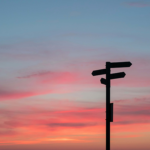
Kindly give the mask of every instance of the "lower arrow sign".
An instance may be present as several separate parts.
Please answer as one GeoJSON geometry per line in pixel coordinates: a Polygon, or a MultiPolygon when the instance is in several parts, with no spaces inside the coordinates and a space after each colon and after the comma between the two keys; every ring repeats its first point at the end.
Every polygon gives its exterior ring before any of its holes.
{"type": "Polygon", "coordinates": [[[119,72],[121,73],[115,73],[110,75],[110,79],[111,79],[124,78],[126,74],[123,72],[119,72]]]}
{"type": "Polygon", "coordinates": [[[100,79],[102,80],[100,80],[102,84],[105,84],[106,86],[106,79],[102,78],[100,79]]]}

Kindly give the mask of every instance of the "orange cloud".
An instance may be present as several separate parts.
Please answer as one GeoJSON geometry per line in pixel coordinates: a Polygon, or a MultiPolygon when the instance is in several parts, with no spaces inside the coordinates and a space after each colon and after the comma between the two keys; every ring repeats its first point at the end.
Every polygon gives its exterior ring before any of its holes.
{"type": "MultiPolygon", "coordinates": [[[[46,110],[42,108],[35,108],[37,109],[23,107],[20,109],[15,109],[10,111],[5,109],[0,110],[1,117],[0,130],[1,135],[0,140],[5,142],[10,140],[11,142],[12,136],[14,140],[19,138],[23,141],[35,141],[39,142],[42,139],[46,139],[46,137],[49,139],[60,139],[65,137],[69,139],[79,139],[83,136],[83,141],[88,137],[90,140],[90,136],[93,135],[101,134],[105,135],[105,106],[103,105],[104,108],[99,108],[96,106],[92,108],[84,107],[75,107],[70,110],[56,110],[58,111],[50,110],[46,110]],[[76,138],[77,134],[79,138],[76,138]]],[[[150,108],[148,104],[150,99],[145,99],[145,101],[141,100],[133,99],[134,100],[114,101],[114,121],[111,125],[112,133],[117,133],[130,132],[130,137],[133,131],[138,133],[149,129],[149,122],[150,108]],[[140,132],[139,130],[140,127],[140,132]]]]}

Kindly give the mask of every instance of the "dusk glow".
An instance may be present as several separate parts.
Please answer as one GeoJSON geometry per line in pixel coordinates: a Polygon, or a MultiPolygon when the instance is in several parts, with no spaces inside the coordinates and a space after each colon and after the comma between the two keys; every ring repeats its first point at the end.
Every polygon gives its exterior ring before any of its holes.
{"type": "Polygon", "coordinates": [[[150,150],[150,43],[150,0],[144,0],[140,1],[136,0],[131,1],[123,0],[110,0],[106,1],[102,0],[33,0],[0,0],[0,18],[1,22],[0,35],[0,140],[0,150],[101,150],[105,150],[106,118],[106,86],[100,83],[100,78],[106,78],[105,75],[97,76],[93,77],[91,74],[93,70],[105,69],[106,62],[115,62],[130,61],[133,66],[126,68],[112,68],[110,73],[125,72],[126,74],[125,78],[111,80],[111,90],[110,99],[114,106],[114,117],[111,123],[111,150],[150,150]]]}

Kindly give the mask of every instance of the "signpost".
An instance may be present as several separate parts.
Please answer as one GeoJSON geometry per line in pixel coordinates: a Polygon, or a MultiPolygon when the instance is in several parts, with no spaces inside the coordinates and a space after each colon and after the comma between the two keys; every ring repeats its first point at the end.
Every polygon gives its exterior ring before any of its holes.
{"type": "Polygon", "coordinates": [[[132,65],[131,62],[116,62],[110,63],[112,62],[106,62],[106,69],[96,70],[93,71],[92,74],[94,76],[106,74],[106,78],[107,79],[101,78],[101,80],[100,80],[102,84],[106,85],[106,150],[110,150],[110,122],[113,122],[113,103],[110,103],[110,81],[111,79],[124,78],[126,74],[123,72],[118,73],[110,74],[110,69],[113,68],[130,67],[132,65]]]}

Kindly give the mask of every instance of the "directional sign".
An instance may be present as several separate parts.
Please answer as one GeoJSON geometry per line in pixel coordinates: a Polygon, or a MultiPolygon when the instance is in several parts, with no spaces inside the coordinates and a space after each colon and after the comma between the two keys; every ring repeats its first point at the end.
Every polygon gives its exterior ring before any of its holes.
{"type": "Polygon", "coordinates": [[[123,72],[115,73],[111,74],[110,71],[111,73],[111,68],[118,68],[125,67],[129,67],[133,64],[131,62],[127,61],[125,62],[106,62],[106,69],[98,70],[94,70],[92,73],[93,76],[101,75],[106,74],[106,79],[102,78],[101,78],[100,82],[105,85],[106,85],[106,150],[110,150],[110,122],[113,122],[113,103],[110,103],[110,85],[111,79],[124,78],[126,74],[123,72]]]}
{"type": "Polygon", "coordinates": [[[124,78],[126,74],[123,72],[119,72],[121,73],[115,73],[110,75],[110,79],[123,78],[124,78]]]}
{"type": "Polygon", "coordinates": [[[106,74],[106,69],[103,69],[99,70],[94,70],[92,73],[93,76],[102,75],[102,74],[106,74]]]}
{"type": "Polygon", "coordinates": [[[133,64],[130,62],[112,62],[114,63],[110,63],[110,68],[116,68],[125,67],[129,67],[133,64]]]}
{"type": "Polygon", "coordinates": [[[106,86],[106,79],[102,78],[100,79],[102,80],[100,80],[102,84],[105,84],[106,86]]]}

